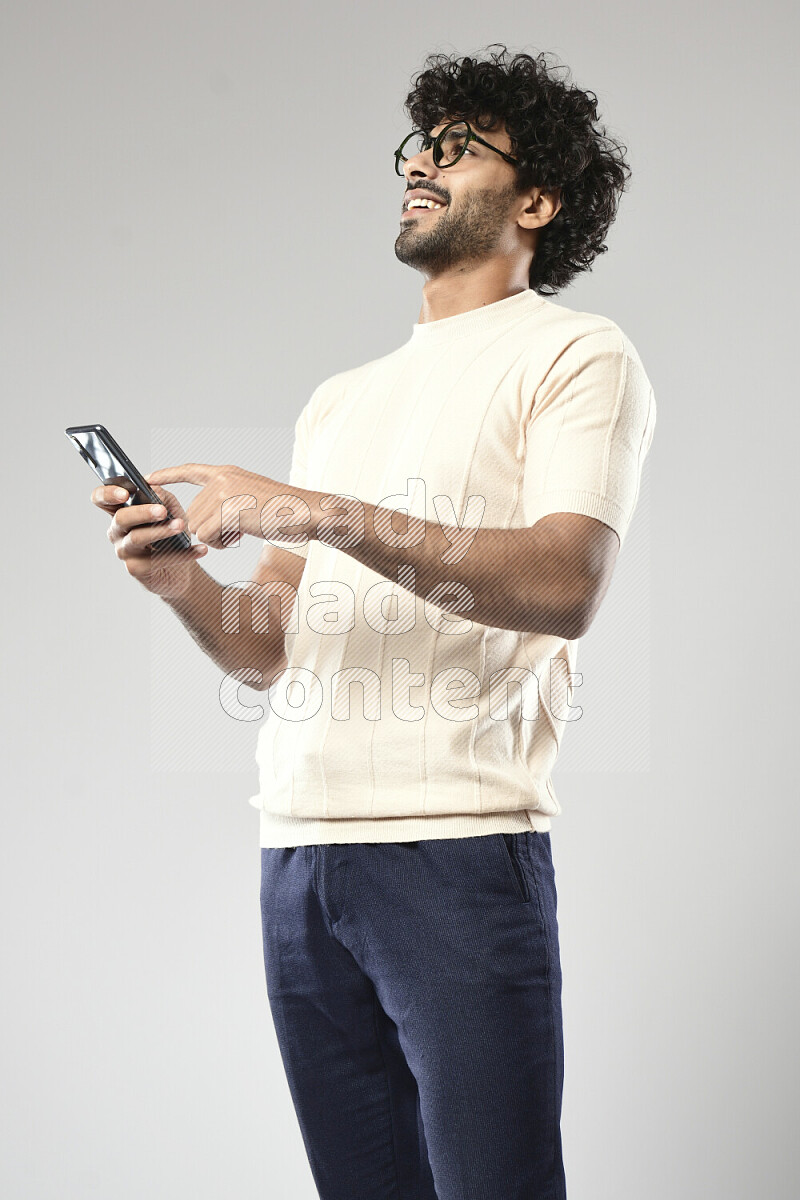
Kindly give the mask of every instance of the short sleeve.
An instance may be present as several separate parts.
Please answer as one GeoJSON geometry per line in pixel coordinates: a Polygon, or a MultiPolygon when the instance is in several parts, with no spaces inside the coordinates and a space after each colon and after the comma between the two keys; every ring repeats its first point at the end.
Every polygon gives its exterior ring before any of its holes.
{"type": "Polygon", "coordinates": [[[654,392],[636,352],[621,332],[606,329],[577,338],[560,355],[536,391],[532,412],[527,422],[523,482],[523,508],[525,524],[530,526],[544,516],[556,512],[575,512],[596,518],[615,530],[622,546],[638,499],[643,464],[653,438],[656,415],[654,392]]]}

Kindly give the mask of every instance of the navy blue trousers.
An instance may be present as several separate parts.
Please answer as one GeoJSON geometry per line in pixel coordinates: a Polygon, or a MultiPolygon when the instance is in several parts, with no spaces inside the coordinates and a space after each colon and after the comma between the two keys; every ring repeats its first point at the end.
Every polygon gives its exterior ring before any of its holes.
{"type": "Polygon", "coordinates": [[[563,1070],[561,976],[556,909],[557,899],[549,833],[528,832],[406,842],[261,848],[261,907],[267,991],[283,1064],[320,1200],[566,1200],[560,1129],[563,1070]]]}

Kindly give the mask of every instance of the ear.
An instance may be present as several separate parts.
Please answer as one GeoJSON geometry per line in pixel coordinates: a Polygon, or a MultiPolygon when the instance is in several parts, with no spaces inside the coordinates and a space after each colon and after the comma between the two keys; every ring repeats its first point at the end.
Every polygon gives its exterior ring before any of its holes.
{"type": "Polygon", "coordinates": [[[549,223],[561,209],[561,191],[560,187],[547,191],[537,187],[531,189],[529,193],[524,197],[525,207],[518,217],[518,224],[523,228],[528,229],[539,228],[549,223]]]}

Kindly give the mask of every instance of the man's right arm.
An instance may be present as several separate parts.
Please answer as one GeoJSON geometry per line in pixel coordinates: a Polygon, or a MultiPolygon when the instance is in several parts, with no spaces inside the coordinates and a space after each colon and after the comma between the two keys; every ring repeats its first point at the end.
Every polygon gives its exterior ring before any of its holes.
{"type": "Polygon", "coordinates": [[[305,559],[299,555],[266,543],[251,578],[251,587],[236,588],[218,583],[196,562],[190,563],[186,587],[180,594],[164,596],[163,600],[175,613],[198,645],[226,674],[247,668],[261,672],[261,682],[243,681],[256,690],[266,690],[275,674],[288,666],[285,650],[285,629],[305,566],[305,559]],[[232,612],[238,614],[232,623],[236,630],[225,630],[226,619],[232,612]],[[261,624],[267,626],[262,633],[259,629],[261,624]]]}
{"type": "Polygon", "coordinates": [[[126,507],[127,490],[104,484],[92,490],[92,503],[112,517],[107,533],[118,557],[130,575],[171,607],[199,646],[226,674],[245,668],[261,672],[261,682],[248,684],[258,690],[267,690],[274,675],[286,666],[285,630],[306,563],[302,553],[265,544],[248,586],[240,588],[219,584],[201,568],[197,560],[209,550],[203,543],[181,554],[153,555],[152,544],[186,528],[185,512],[173,494],[160,487],[154,488],[162,506],[147,504],[126,507]],[[166,516],[173,518],[171,525],[162,518],[166,516]]]}

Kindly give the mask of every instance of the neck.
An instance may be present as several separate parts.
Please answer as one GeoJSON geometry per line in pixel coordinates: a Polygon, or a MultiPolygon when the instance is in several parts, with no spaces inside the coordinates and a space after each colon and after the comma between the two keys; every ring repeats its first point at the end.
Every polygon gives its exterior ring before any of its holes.
{"type": "Polygon", "coordinates": [[[523,265],[511,259],[471,265],[458,264],[449,270],[428,279],[423,288],[422,301],[419,318],[421,324],[442,319],[491,304],[529,289],[529,261],[523,265]]]}

